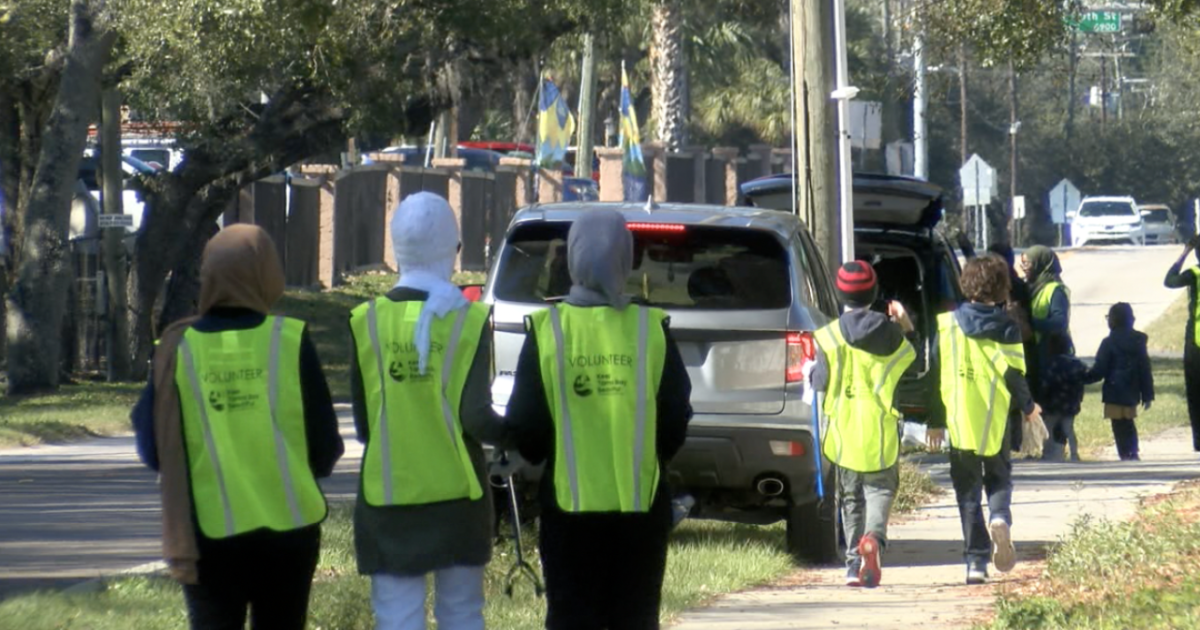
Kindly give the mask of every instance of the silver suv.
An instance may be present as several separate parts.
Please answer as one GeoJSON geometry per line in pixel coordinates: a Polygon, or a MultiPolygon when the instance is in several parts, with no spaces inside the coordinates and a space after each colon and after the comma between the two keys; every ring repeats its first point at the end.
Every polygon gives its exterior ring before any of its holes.
{"type": "Polygon", "coordinates": [[[813,331],[837,315],[836,298],[825,267],[802,221],[788,213],[762,209],[683,204],[639,205],[576,202],[533,206],[516,213],[482,297],[494,305],[496,378],[493,388],[495,403],[503,408],[511,394],[517,361],[524,339],[523,317],[568,293],[570,285],[565,241],[573,219],[594,208],[610,207],[624,214],[635,239],[634,268],[627,289],[636,302],[666,309],[671,319],[671,329],[691,378],[694,415],[685,446],[670,464],[668,479],[675,496],[690,495],[695,501],[691,516],[763,525],[786,519],[788,548],[803,561],[831,562],[839,552],[832,475],[828,461],[818,462],[811,407],[805,400],[804,376],[807,364],[814,360],[813,331]],[[827,500],[819,500],[819,484],[827,500]]]}

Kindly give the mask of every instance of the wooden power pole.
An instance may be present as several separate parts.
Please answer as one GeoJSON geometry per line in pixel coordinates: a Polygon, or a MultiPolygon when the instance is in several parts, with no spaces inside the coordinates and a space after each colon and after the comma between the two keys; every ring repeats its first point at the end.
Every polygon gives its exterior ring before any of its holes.
{"type": "MultiPolygon", "coordinates": [[[[129,351],[127,323],[128,316],[126,288],[127,266],[124,244],[125,229],[121,227],[102,228],[106,287],[97,287],[98,291],[106,290],[108,295],[106,316],[107,378],[110,382],[128,380],[132,373],[129,351]]],[[[123,174],[122,163],[120,94],[115,88],[102,91],[101,102],[101,133],[100,171],[102,182],[103,213],[107,215],[122,215],[123,174]]]]}
{"type": "Polygon", "coordinates": [[[591,33],[586,33],[584,39],[579,108],[580,112],[579,118],[577,150],[576,149],[575,177],[582,178],[592,178],[593,135],[595,115],[595,67],[594,38],[591,33]]]}
{"type": "Polygon", "coordinates": [[[795,97],[795,131],[797,210],[807,225],[827,264],[835,266],[841,259],[841,224],[839,214],[837,176],[837,146],[834,142],[836,113],[834,100],[830,97],[833,90],[833,25],[832,4],[831,0],[791,0],[792,78],[795,97]]]}

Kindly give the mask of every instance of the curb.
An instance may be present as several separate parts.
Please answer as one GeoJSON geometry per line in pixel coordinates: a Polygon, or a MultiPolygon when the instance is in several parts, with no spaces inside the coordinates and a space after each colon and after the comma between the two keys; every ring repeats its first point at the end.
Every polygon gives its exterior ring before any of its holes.
{"type": "Polygon", "coordinates": [[[165,561],[156,561],[137,566],[111,574],[88,579],[82,582],[63,589],[59,592],[66,595],[78,595],[99,593],[104,591],[106,587],[106,581],[112,578],[154,574],[164,572],[168,569],[165,561]]]}

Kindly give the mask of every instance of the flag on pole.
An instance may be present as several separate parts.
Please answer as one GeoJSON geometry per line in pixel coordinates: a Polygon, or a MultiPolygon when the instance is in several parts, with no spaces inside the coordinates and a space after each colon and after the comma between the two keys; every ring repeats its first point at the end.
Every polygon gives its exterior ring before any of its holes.
{"type": "Polygon", "coordinates": [[[537,165],[541,168],[560,168],[565,162],[567,148],[574,133],[576,124],[574,117],[554,82],[549,77],[543,76],[539,104],[539,113],[537,155],[537,165]]]}
{"type": "Polygon", "coordinates": [[[623,167],[622,183],[625,201],[643,201],[647,200],[646,179],[646,170],[640,140],[639,127],[636,112],[633,106],[627,74],[623,63],[622,70],[620,100],[620,143],[623,153],[622,163],[623,167]]]}

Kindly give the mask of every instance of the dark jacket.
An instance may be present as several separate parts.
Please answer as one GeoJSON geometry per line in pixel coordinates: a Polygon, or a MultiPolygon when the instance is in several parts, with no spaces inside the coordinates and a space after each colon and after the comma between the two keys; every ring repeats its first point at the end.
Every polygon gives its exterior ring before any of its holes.
{"type": "Polygon", "coordinates": [[[1102,341],[1094,364],[1087,374],[1087,383],[1094,383],[1103,380],[1102,401],[1106,404],[1133,406],[1154,400],[1154,388],[1152,371],[1147,349],[1147,336],[1139,331],[1122,329],[1112,331],[1108,337],[1102,341]]]}
{"type": "MultiPolygon", "coordinates": [[[[585,519],[594,515],[564,515],[557,504],[553,485],[555,465],[555,429],[543,381],[536,337],[527,333],[519,358],[513,391],[506,412],[513,439],[522,457],[531,464],[547,463],[541,478],[540,499],[543,515],[553,518],[561,515],[571,519],[585,519]]],[[[691,383],[677,346],[671,336],[668,321],[662,324],[666,335],[666,356],[657,399],[657,453],[661,468],[660,481],[655,503],[669,504],[670,494],[666,482],[666,466],[684,444],[692,411],[690,403],[691,383]]],[[[605,515],[636,520],[638,515],[605,515]]]]}
{"type": "MultiPolygon", "coordinates": [[[[975,303],[964,303],[954,311],[954,317],[968,338],[987,340],[1010,344],[1021,344],[1021,329],[1006,312],[1004,307],[975,303]]],[[[1034,409],[1034,402],[1023,372],[1010,367],[1004,374],[1005,385],[1011,396],[1010,411],[1031,414],[1034,409]]],[[[944,428],[946,424],[946,409],[944,401],[939,393],[932,396],[930,417],[928,424],[931,428],[944,428]]],[[[944,357],[940,356],[938,340],[935,335],[932,344],[930,377],[935,384],[940,384],[940,371],[944,357]]]]}
{"type": "Polygon", "coordinates": [[[1185,328],[1185,352],[1195,352],[1200,348],[1195,344],[1194,333],[1194,314],[1196,310],[1197,297],[1196,272],[1195,268],[1182,269],[1183,260],[1174,264],[1168,271],[1164,281],[1165,286],[1172,289],[1187,288],[1189,297],[1188,316],[1185,328]]]}
{"type": "Polygon", "coordinates": [[[1067,355],[1058,355],[1051,357],[1042,375],[1041,386],[1043,397],[1039,402],[1042,406],[1045,414],[1068,416],[1079,415],[1084,394],[1085,385],[1088,368],[1077,358],[1067,355]]]}
{"type": "MultiPolygon", "coordinates": [[[[505,424],[492,408],[491,381],[492,336],[485,330],[472,362],[460,402],[460,418],[464,433],[464,440],[484,495],[477,501],[466,499],[414,506],[371,507],[363,498],[360,485],[354,519],[356,556],[359,573],[415,576],[455,566],[484,566],[490,561],[492,551],[493,503],[482,443],[504,445],[505,424]]],[[[351,352],[351,389],[356,430],[359,441],[365,444],[369,441],[369,418],[357,352],[351,352]]],[[[429,296],[426,292],[398,287],[385,296],[392,301],[424,301],[429,296]]]]}
{"type": "MultiPolygon", "coordinates": [[[[906,339],[906,334],[899,325],[891,321],[887,315],[867,308],[849,310],[837,320],[841,333],[850,346],[877,356],[889,356],[898,350],[906,339]]],[[[829,365],[825,352],[818,348],[816,363],[811,378],[815,391],[824,392],[828,389],[829,373],[829,365]]],[[[907,336],[910,342],[916,342],[916,332],[907,336]]]]}
{"type": "MultiPolygon", "coordinates": [[[[344,451],[344,447],[330,393],[318,355],[306,328],[301,339],[300,358],[300,372],[309,460],[310,467],[317,478],[328,477],[344,451]]],[[[141,461],[152,470],[158,471],[159,467],[156,444],[153,413],[155,395],[153,385],[147,384],[133,410],[131,417],[136,436],[136,446],[141,461]]],[[[199,332],[218,332],[230,330],[242,330],[257,327],[265,321],[265,316],[252,310],[239,308],[213,308],[191,326],[199,332]]]]}

